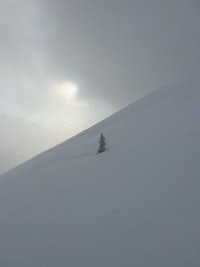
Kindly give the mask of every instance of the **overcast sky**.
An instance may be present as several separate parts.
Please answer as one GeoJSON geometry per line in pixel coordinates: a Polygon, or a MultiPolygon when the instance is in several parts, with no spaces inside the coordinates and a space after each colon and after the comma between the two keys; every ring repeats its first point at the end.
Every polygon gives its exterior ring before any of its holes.
{"type": "Polygon", "coordinates": [[[38,153],[61,142],[85,128],[161,86],[167,83],[183,79],[200,69],[200,0],[194,0],[31,0],[0,0],[0,7],[0,141],[0,173],[7,170],[38,153]]]}

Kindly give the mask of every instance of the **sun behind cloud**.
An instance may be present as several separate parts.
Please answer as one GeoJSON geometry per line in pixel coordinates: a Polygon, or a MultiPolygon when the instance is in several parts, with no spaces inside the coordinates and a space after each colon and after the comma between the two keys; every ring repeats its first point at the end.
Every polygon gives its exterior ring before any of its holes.
{"type": "Polygon", "coordinates": [[[76,98],[78,91],[79,90],[78,85],[73,82],[69,81],[64,81],[66,82],[59,82],[57,86],[57,88],[64,98],[68,101],[70,101],[76,98]]]}

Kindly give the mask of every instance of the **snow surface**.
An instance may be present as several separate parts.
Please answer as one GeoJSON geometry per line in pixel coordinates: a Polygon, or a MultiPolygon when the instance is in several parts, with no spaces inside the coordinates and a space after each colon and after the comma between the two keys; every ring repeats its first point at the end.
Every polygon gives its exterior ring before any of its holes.
{"type": "Polygon", "coordinates": [[[52,149],[39,155],[31,160],[0,177],[0,267],[7,267],[120,267],[200,267],[200,261],[200,125],[199,121],[200,113],[200,73],[188,80],[161,88],[150,95],[120,111],[107,119],[52,149]],[[102,131],[107,139],[108,148],[106,152],[96,155],[99,137],[102,131]]]}

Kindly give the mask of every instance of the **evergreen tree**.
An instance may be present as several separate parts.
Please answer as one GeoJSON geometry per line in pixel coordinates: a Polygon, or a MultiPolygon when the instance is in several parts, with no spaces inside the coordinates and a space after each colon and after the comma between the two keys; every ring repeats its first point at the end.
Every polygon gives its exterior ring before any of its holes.
{"type": "Polygon", "coordinates": [[[106,142],[107,144],[106,139],[103,134],[104,133],[101,133],[99,141],[99,147],[97,151],[97,153],[101,153],[105,151],[106,149],[106,142]]]}

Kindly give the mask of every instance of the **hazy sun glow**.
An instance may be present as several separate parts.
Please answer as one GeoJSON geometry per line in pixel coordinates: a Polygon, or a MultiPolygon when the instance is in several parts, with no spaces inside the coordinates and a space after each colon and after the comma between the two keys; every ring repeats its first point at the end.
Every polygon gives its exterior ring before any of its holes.
{"type": "Polygon", "coordinates": [[[65,81],[67,82],[61,82],[58,84],[58,88],[59,90],[62,94],[65,99],[69,101],[69,100],[73,100],[77,95],[78,91],[78,85],[70,81],[65,81]]]}

